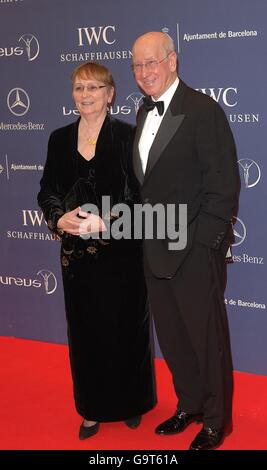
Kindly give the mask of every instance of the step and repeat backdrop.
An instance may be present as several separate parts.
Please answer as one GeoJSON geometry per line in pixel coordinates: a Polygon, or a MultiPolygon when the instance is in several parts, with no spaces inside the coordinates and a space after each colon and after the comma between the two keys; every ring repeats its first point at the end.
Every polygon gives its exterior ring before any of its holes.
{"type": "Polygon", "coordinates": [[[228,284],[225,297],[228,311],[235,369],[267,375],[267,252],[267,227],[266,214],[267,182],[266,178],[267,162],[266,140],[267,130],[267,102],[266,97],[267,73],[266,36],[267,0],[166,0],[137,0],[133,2],[120,0],[0,0],[0,248],[0,294],[1,302],[0,335],[62,343],[66,342],[66,329],[59,257],[60,242],[49,232],[37,204],[36,197],[45,161],[48,137],[53,129],[66,125],[79,117],[72,100],[70,74],[75,67],[85,61],[99,61],[111,69],[117,86],[117,95],[111,114],[134,124],[142,95],[136,86],[131,70],[131,46],[137,36],[149,30],[161,30],[171,35],[175,42],[179,56],[179,75],[187,84],[218,101],[225,111],[234,134],[237,146],[242,187],[239,212],[235,227],[236,240],[233,249],[233,263],[228,266],[228,284]]]}

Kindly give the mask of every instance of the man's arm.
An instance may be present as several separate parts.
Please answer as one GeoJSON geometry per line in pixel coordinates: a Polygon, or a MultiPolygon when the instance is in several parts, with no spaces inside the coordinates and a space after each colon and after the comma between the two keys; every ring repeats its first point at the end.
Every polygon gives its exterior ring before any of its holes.
{"type": "Polygon", "coordinates": [[[198,118],[196,141],[197,151],[203,174],[203,187],[201,208],[198,220],[198,224],[196,234],[196,240],[214,249],[218,249],[230,228],[232,217],[236,214],[240,187],[240,183],[235,145],[232,133],[228,122],[224,112],[218,104],[209,100],[205,104],[198,118]]]}

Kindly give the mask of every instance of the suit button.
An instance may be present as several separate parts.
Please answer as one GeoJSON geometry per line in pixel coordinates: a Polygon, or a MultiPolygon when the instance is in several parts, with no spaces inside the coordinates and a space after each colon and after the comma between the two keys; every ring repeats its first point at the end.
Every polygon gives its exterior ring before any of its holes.
{"type": "Polygon", "coordinates": [[[149,198],[145,198],[144,201],[144,203],[148,203],[149,202],[149,198]]]}

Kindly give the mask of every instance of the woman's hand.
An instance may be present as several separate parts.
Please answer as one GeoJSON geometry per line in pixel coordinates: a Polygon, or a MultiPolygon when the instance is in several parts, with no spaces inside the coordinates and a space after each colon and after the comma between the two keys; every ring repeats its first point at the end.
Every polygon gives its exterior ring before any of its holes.
{"type": "Polygon", "coordinates": [[[91,233],[97,233],[102,232],[107,230],[106,227],[105,223],[103,221],[99,216],[94,214],[81,211],[80,210],[79,215],[79,216],[83,218],[83,219],[80,224],[80,233],[81,235],[91,233]]]}
{"type": "Polygon", "coordinates": [[[57,228],[62,230],[67,233],[78,236],[80,235],[80,228],[81,220],[78,216],[80,211],[80,207],[78,207],[73,210],[65,213],[58,221],[57,224],[57,228]]]}
{"type": "Polygon", "coordinates": [[[73,210],[66,213],[58,220],[57,227],[67,233],[77,236],[84,234],[99,232],[105,231],[106,227],[102,219],[98,216],[94,214],[81,211],[80,207],[78,207],[73,210]]]}

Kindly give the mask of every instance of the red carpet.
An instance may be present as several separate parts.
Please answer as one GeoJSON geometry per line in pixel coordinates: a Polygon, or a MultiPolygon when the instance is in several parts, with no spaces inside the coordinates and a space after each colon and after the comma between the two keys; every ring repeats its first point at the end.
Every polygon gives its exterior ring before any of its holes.
{"type": "MultiPolygon", "coordinates": [[[[56,450],[71,449],[82,450],[118,450],[164,449],[183,450],[187,448],[200,426],[193,424],[180,435],[162,437],[154,435],[154,427],[174,412],[176,401],[169,373],[163,360],[156,360],[158,396],[158,406],[144,417],[141,426],[136,430],[130,430],[122,423],[101,424],[100,432],[95,436],[81,443],[78,438],[78,430],[81,420],[74,409],[67,348],[66,346],[12,338],[0,337],[0,353],[1,375],[0,400],[0,450],[13,450],[19,449],[56,450]]],[[[248,449],[267,449],[267,377],[235,372],[234,418],[234,431],[225,441],[221,449],[243,450],[248,449]]]]}

